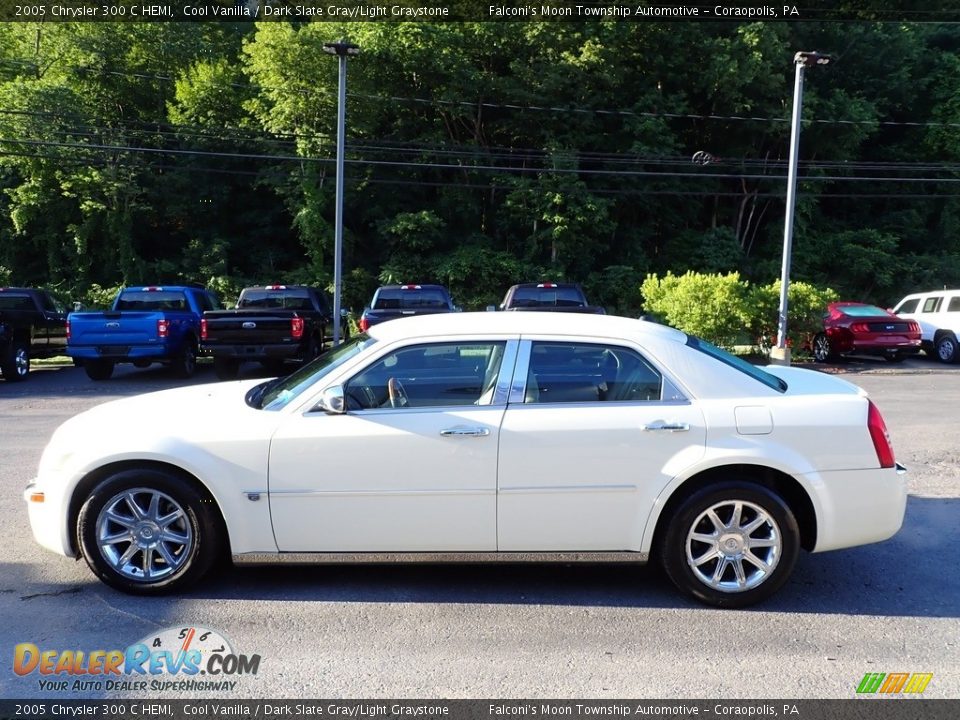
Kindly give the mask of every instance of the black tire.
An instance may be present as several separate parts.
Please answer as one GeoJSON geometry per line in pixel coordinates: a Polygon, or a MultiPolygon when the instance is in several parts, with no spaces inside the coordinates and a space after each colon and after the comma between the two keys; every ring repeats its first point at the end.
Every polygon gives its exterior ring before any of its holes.
{"type": "Polygon", "coordinates": [[[98,485],[83,503],[76,528],[78,545],[88,566],[99,579],[117,590],[136,595],[158,595],[191,586],[205,574],[221,553],[223,534],[212,500],[203,496],[184,479],[174,473],[162,469],[145,468],[124,470],[108,477],[98,485]],[[115,539],[127,529],[131,538],[115,539]],[[178,510],[178,517],[164,524],[178,510]],[[137,507],[139,513],[135,514],[131,503],[137,507]],[[112,537],[111,543],[100,541],[112,537]]]}
{"type": "Polygon", "coordinates": [[[835,358],[831,348],[829,340],[824,333],[819,333],[814,337],[812,345],[813,355],[816,362],[825,363],[835,358]]]}
{"type": "Polygon", "coordinates": [[[198,344],[193,338],[186,338],[183,347],[171,364],[171,370],[175,376],[184,379],[192,377],[195,373],[197,369],[198,344]]]}
{"type": "Polygon", "coordinates": [[[83,366],[87,375],[91,380],[98,381],[103,381],[109,379],[113,374],[115,363],[109,360],[96,359],[84,361],[83,366]]]}
{"type": "Polygon", "coordinates": [[[240,361],[234,358],[220,357],[214,357],[213,363],[215,373],[218,379],[223,380],[232,380],[238,377],[240,365],[240,361]]]}
{"type": "Polygon", "coordinates": [[[956,363],[960,356],[960,350],[956,336],[952,333],[943,333],[935,339],[935,354],[939,361],[949,364],[956,363]]]}
{"type": "Polygon", "coordinates": [[[793,513],[781,497],[767,488],[747,481],[729,481],[699,490],[683,501],[670,518],[660,541],[657,553],[668,577],[683,592],[707,604],[719,607],[736,608],[752,605],[771,596],[787,581],[795,564],[800,548],[799,528],[793,513]],[[755,520],[762,522],[749,533],[736,532],[755,520]],[[741,522],[734,522],[734,508],[741,506],[741,522]],[[716,547],[694,536],[715,538],[716,547]],[[766,563],[768,570],[763,570],[753,559],[766,563]],[[708,514],[712,509],[721,526],[708,514]]]}
{"type": "Polygon", "coordinates": [[[9,382],[16,382],[26,380],[30,371],[30,363],[29,346],[22,341],[14,340],[10,345],[4,356],[0,361],[0,369],[5,380],[9,382]]]}
{"type": "Polygon", "coordinates": [[[311,335],[309,340],[302,353],[302,361],[304,364],[308,363],[317,357],[322,351],[323,346],[322,337],[318,340],[317,335],[311,335]]]}
{"type": "Polygon", "coordinates": [[[285,375],[285,361],[282,359],[261,360],[262,367],[269,373],[273,375],[280,376],[285,375]]]}

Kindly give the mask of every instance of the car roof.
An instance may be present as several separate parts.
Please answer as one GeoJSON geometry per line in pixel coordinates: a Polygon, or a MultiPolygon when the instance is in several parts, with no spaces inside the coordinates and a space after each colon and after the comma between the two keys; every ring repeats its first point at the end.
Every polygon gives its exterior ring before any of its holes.
{"type": "Polygon", "coordinates": [[[687,335],[673,328],[644,320],[608,315],[539,312],[531,313],[502,311],[494,312],[479,312],[449,313],[415,316],[388,321],[371,327],[368,333],[375,338],[389,341],[419,336],[478,334],[540,334],[607,337],[606,338],[653,336],[685,344],[687,335]]]}

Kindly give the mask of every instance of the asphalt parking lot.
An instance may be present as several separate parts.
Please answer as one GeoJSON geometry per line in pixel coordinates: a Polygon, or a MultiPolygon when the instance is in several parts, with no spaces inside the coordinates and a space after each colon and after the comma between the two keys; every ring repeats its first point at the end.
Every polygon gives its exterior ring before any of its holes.
{"type": "MultiPolygon", "coordinates": [[[[960,460],[956,457],[960,422],[960,368],[917,358],[895,365],[873,360],[856,360],[824,368],[866,388],[885,416],[898,457],[910,470],[910,496],[904,529],[887,543],[801,558],[789,584],[767,604],[745,611],[708,610],[680,596],[656,569],[619,566],[532,566],[228,568],[186,595],[162,598],[131,598],[97,582],[83,564],[42,551],[31,539],[21,492],[34,473],[42,448],[57,425],[71,415],[111,398],[178,385],[161,368],[141,370],[122,365],[112,380],[94,384],[77,367],[40,367],[26,383],[0,383],[0,527],[4,528],[0,552],[0,641],[0,698],[100,697],[394,698],[849,698],[866,672],[933,672],[925,697],[960,698],[960,575],[956,556],[960,541],[960,460]],[[20,677],[13,672],[14,646],[28,641],[43,649],[120,649],[169,627],[201,627],[219,630],[239,653],[261,655],[258,673],[230,677],[237,684],[227,692],[96,688],[58,693],[40,687],[37,674],[20,677]]],[[[212,370],[206,366],[192,382],[214,382],[212,370]]]]}

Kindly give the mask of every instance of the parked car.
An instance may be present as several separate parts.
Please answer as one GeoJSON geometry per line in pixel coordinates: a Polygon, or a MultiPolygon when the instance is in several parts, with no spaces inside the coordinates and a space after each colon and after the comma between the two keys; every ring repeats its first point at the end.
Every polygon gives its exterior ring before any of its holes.
{"type": "Polygon", "coordinates": [[[189,377],[194,374],[199,351],[200,321],[203,312],[218,307],[218,301],[213,292],[194,286],[148,286],[125,288],[118,293],[111,310],[104,312],[73,312],[67,318],[67,353],[83,366],[91,380],[106,380],[111,376],[117,363],[131,363],[141,368],[157,362],[169,365],[178,377],[189,377]]]}
{"type": "Polygon", "coordinates": [[[361,331],[366,331],[372,326],[388,320],[411,316],[454,312],[459,309],[454,303],[447,289],[443,285],[427,284],[384,285],[376,290],[369,306],[364,309],[358,324],[361,331]]]}
{"type": "Polygon", "coordinates": [[[508,289],[498,309],[508,311],[542,311],[605,314],[605,309],[600,306],[594,306],[589,303],[581,286],[575,283],[541,282],[543,283],[527,283],[514,285],[508,289]]]}
{"type": "MultiPolygon", "coordinates": [[[[307,362],[315,358],[332,338],[333,328],[332,311],[323,290],[307,286],[273,284],[246,288],[241,291],[235,310],[217,310],[204,312],[201,322],[201,349],[213,356],[215,372],[220,379],[236,378],[242,362],[250,360],[259,361],[279,375],[286,360],[307,362]]],[[[345,315],[341,320],[341,337],[345,339],[349,336],[349,327],[345,315]]]]}
{"type": "Polygon", "coordinates": [[[192,587],[224,550],[238,563],[376,561],[659,561],[678,588],[713,606],[739,607],[763,600],[788,580],[800,549],[819,552],[885,540],[900,529],[906,504],[906,478],[897,464],[880,411],[859,388],[837,377],[795,367],[758,368],[675,329],[624,317],[486,312],[427,316],[377,325],[282,378],[188,387],[108,402],[61,424],[43,452],[37,477],[25,490],[31,528],[39,545],[68,557],[82,556],[100,580],[123,591],[145,595],[192,587]]]}
{"type": "Polygon", "coordinates": [[[960,346],[957,341],[960,336],[960,290],[939,290],[908,295],[899,302],[893,310],[898,316],[916,321],[920,326],[922,347],[926,353],[935,355],[943,363],[953,363],[960,360],[960,346]]]}
{"type": "Polygon", "coordinates": [[[897,362],[920,351],[920,328],[916,322],[902,318],[889,311],[876,306],[855,302],[833,302],[828,305],[824,315],[824,330],[813,337],[812,350],[816,362],[825,362],[846,354],[879,355],[892,362],[897,362]]]}
{"type": "Polygon", "coordinates": [[[65,354],[66,340],[66,309],[52,294],[43,289],[19,287],[0,287],[0,371],[7,382],[21,381],[28,377],[32,359],[47,358],[65,354]]]}

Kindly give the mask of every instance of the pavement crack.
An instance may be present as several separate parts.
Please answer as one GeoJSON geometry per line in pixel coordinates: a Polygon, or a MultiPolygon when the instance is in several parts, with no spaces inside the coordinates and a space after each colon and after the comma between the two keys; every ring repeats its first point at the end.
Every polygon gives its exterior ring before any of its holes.
{"type": "Polygon", "coordinates": [[[21,600],[29,600],[41,597],[52,597],[62,595],[79,593],[83,591],[82,586],[72,586],[64,589],[54,591],[37,593],[26,595],[20,597],[21,600]]]}
{"type": "Polygon", "coordinates": [[[153,619],[148,618],[113,605],[105,598],[96,592],[93,593],[93,597],[113,611],[141,621],[158,628],[162,627],[162,624],[153,619]]]}

